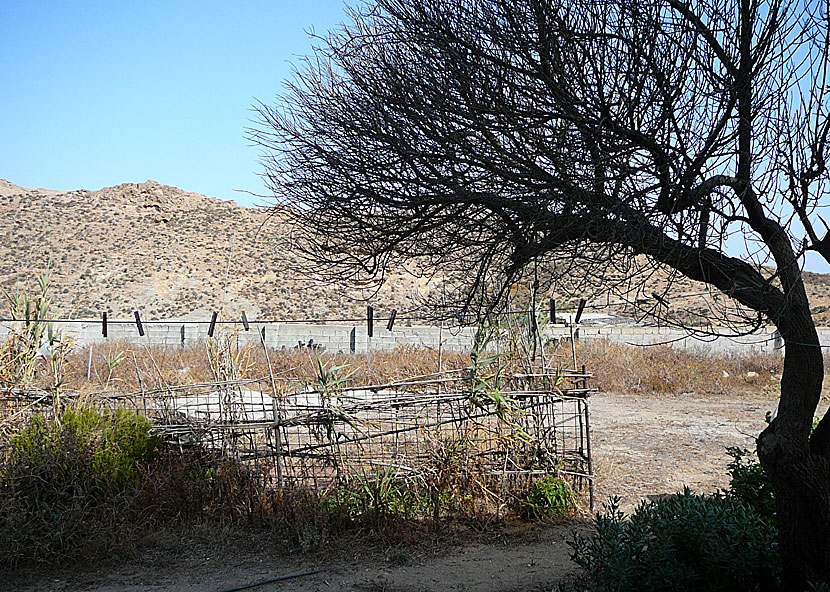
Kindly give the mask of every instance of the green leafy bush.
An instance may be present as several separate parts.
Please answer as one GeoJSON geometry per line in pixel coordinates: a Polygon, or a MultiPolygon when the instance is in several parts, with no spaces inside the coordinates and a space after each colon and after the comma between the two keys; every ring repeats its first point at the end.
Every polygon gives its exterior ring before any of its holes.
{"type": "MultiPolygon", "coordinates": [[[[732,459],[728,465],[730,480],[729,488],[722,493],[727,496],[735,499],[751,506],[763,516],[774,519],[776,514],[774,494],[772,486],[755,454],[746,449],[735,447],[727,447],[727,453],[732,459]]],[[[815,430],[821,417],[815,417],[812,424],[811,433],[815,430]]],[[[769,423],[771,419],[771,414],[767,413],[765,420],[769,423]]]]}
{"type": "Polygon", "coordinates": [[[347,517],[352,523],[374,531],[382,531],[404,520],[414,519],[423,516],[429,505],[427,501],[411,484],[397,479],[391,469],[374,473],[363,471],[354,474],[348,483],[335,488],[321,498],[321,508],[323,512],[334,517],[347,517]]]}
{"type": "Polygon", "coordinates": [[[119,522],[124,505],[124,493],[140,465],[149,461],[158,450],[158,440],[150,434],[150,423],[144,418],[128,410],[98,412],[90,407],[62,411],[57,419],[49,420],[37,415],[11,439],[11,447],[0,469],[0,549],[4,562],[14,563],[22,559],[36,560],[62,556],[72,549],[82,547],[99,534],[112,530],[111,526],[119,522]]]}
{"type": "Polygon", "coordinates": [[[99,411],[89,407],[63,410],[57,420],[48,421],[41,416],[35,416],[28,425],[11,439],[11,471],[20,474],[31,474],[56,461],[60,464],[75,462],[74,468],[79,474],[65,473],[66,477],[89,480],[102,492],[114,492],[123,491],[139,463],[149,462],[159,449],[159,439],[150,434],[150,421],[136,413],[125,409],[99,411]],[[70,458],[80,453],[87,458],[70,458]]]}
{"type": "Polygon", "coordinates": [[[729,489],[723,492],[724,495],[750,506],[763,516],[767,518],[774,519],[776,513],[774,496],[772,486],[764,472],[762,467],[753,454],[748,450],[736,447],[729,447],[726,452],[732,459],[728,465],[730,477],[730,484],[729,489]]]}
{"type": "Polygon", "coordinates": [[[595,519],[596,533],[589,536],[574,535],[572,559],[584,570],[584,575],[562,589],[622,592],[648,590],[653,592],[770,590],[776,587],[780,568],[775,525],[751,508],[730,497],[696,495],[685,489],[682,493],[649,503],[642,503],[628,519],[618,508],[619,499],[614,500],[595,519]]]}
{"type": "Polygon", "coordinates": [[[571,512],[575,506],[575,496],[570,486],[561,478],[549,475],[532,484],[522,503],[523,514],[533,519],[542,519],[559,518],[571,512]]]}

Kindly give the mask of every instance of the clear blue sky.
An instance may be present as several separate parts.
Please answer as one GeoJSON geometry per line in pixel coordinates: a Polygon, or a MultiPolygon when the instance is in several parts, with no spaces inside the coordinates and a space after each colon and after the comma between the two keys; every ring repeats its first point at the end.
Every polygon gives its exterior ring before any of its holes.
{"type": "Polygon", "coordinates": [[[168,1],[116,2],[0,0],[0,176],[18,185],[62,190],[99,188],[125,182],[141,182],[148,179],[248,205],[263,202],[233,190],[266,191],[259,177],[258,150],[245,141],[245,130],[253,116],[250,109],[256,98],[271,104],[300,56],[310,53],[309,28],[321,34],[347,19],[343,0],[200,2],[168,1]]]}

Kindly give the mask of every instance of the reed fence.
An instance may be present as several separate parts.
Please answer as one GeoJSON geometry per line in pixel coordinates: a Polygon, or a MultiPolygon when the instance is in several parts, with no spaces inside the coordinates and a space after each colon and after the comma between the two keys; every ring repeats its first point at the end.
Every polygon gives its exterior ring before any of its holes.
{"type": "MultiPolygon", "coordinates": [[[[593,472],[591,452],[589,401],[591,375],[582,368],[495,374],[471,367],[434,373],[385,384],[351,385],[336,384],[310,387],[291,379],[267,377],[159,387],[128,393],[99,393],[94,398],[105,406],[132,408],[151,419],[154,432],[176,447],[199,446],[246,464],[260,475],[264,485],[324,488],[379,472],[426,490],[448,480],[473,479],[494,505],[504,503],[508,493],[544,474],[566,477],[577,491],[586,493],[593,506],[593,472]]],[[[6,409],[4,424],[39,411],[48,413],[53,402],[47,391],[5,389],[0,395],[6,409]]]]}

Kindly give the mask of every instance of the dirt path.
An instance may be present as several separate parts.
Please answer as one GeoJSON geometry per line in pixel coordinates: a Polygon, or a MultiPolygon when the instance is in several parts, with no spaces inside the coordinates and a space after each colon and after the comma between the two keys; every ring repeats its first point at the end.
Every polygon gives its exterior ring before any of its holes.
{"type": "MultiPolygon", "coordinates": [[[[45,574],[20,574],[14,587],[21,590],[90,591],[224,591],[282,576],[300,573],[342,563],[355,563],[333,570],[249,589],[261,592],[295,591],[318,592],[339,590],[412,592],[429,591],[506,592],[516,590],[534,590],[556,582],[574,571],[566,542],[572,529],[585,527],[577,523],[551,528],[506,529],[482,542],[425,550],[345,551],[332,558],[278,555],[266,544],[249,544],[242,548],[183,545],[183,550],[152,555],[141,560],[45,574]]],[[[609,495],[620,495],[624,509],[630,510],[644,497],[674,492],[686,485],[697,491],[711,491],[727,485],[725,446],[753,447],[754,436],[763,428],[764,414],[775,407],[774,397],[700,397],[696,396],[634,397],[627,395],[601,394],[592,398],[591,413],[595,464],[598,477],[597,500],[606,500],[609,495]]]]}

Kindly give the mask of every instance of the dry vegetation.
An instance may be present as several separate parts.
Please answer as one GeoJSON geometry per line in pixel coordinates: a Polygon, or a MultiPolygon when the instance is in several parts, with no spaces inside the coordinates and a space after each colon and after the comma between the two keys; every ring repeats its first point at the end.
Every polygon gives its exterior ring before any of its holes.
{"type": "MultiPolygon", "coordinates": [[[[784,359],[778,354],[726,355],[709,355],[674,349],[668,346],[636,347],[599,341],[577,344],[577,361],[595,376],[594,385],[601,391],[636,395],[693,393],[700,394],[752,393],[776,391],[784,359]]],[[[203,383],[215,380],[208,349],[203,346],[149,348],[121,342],[112,342],[94,347],[89,381],[89,348],[76,348],[67,359],[64,388],[78,393],[90,393],[103,390],[135,392],[141,388],[137,379],[138,374],[155,381],[152,388],[162,388],[166,385],[203,383]]],[[[345,365],[353,384],[383,384],[435,372],[439,364],[438,350],[404,346],[395,350],[358,355],[321,353],[308,349],[270,350],[270,359],[274,376],[314,382],[316,360],[319,355],[328,366],[345,365]]],[[[268,376],[269,368],[261,346],[248,346],[240,349],[236,357],[236,371],[240,378],[260,378],[268,376]]],[[[441,366],[444,370],[470,366],[469,354],[442,352],[441,366]]],[[[50,382],[45,361],[41,361],[40,388],[48,388],[50,382]]]]}
{"type": "MultiPolygon", "coordinates": [[[[693,393],[708,395],[771,392],[777,391],[783,360],[779,354],[709,355],[674,349],[668,346],[636,347],[599,341],[577,344],[578,361],[594,375],[593,385],[601,391],[636,395],[693,393]]],[[[206,383],[217,379],[211,364],[211,352],[204,346],[170,347],[147,347],[121,342],[110,342],[105,345],[93,346],[90,366],[90,348],[76,348],[68,356],[65,367],[63,390],[90,395],[100,391],[138,392],[141,388],[163,388],[167,385],[206,383]],[[140,374],[149,384],[139,385],[138,378],[140,374]]],[[[316,361],[319,356],[327,366],[345,366],[344,371],[351,376],[349,384],[383,384],[435,372],[439,365],[439,353],[435,350],[406,346],[397,350],[354,355],[322,353],[308,349],[270,350],[270,360],[274,376],[314,383],[316,361]]],[[[261,346],[241,347],[235,356],[235,371],[241,379],[268,377],[269,367],[261,346]]],[[[441,367],[446,370],[470,366],[469,354],[442,352],[441,367]]],[[[48,390],[52,381],[46,360],[40,360],[38,379],[32,386],[48,390]]]]}
{"type": "MultiPolygon", "coordinates": [[[[217,380],[213,352],[204,345],[181,347],[145,347],[123,342],[110,342],[105,345],[92,347],[92,363],[90,367],[90,348],[76,348],[67,358],[63,390],[89,395],[101,391],[137,392],[142,388],[163,388],[167,385],[200,384],[217,380]],[[145,383],[139,384],[139,374],[145,383]]],[[[439,364],[438,351],[412,347],[400,348],[390,352],[376,352],[356,355],[320,353],[312,349],[269,350],[271,370],[276,378],[311,383],[315,381],[317,358],[321,359],[326,366],[345,366],[343,373],[350,376],[349,384],[382,384],[406,379],[435,372],[439,364]]],[[[269,365],[261,346],[244,346],[233,352],[234,375],[240,379],[269,377],[269,365]]],[[[446,370],[467,367],[470,363],[470,355],[444,351],[441,355],[441,367],[446,370]]],[[[46,363],[42,361],[41,371],[32,386],[48,389],[51,380],[46,363]]]]}
{"type": "Polygon", "coordinates": [[[596,385],[601,391],[634,394],[674,394],[693,393],[707,395],[752,393],[777,391],[784,358],[780,354],[710,355],[675,349],[667,345],[644,347],[611,344],[606,342],[593,342],[579,345],[578,353],[580,360],[596,376],[596,385]]]}
{"type": "Polygon", "coordinates": [[[513,492],[510,505],[488,506],[475,478],[465,480],[461,457],[449,446],[437,474],[451,476],[419,489],[417,483],[398,482],[389,471],[365,472],[321,489],[269,488],[268,468],[224,456],[208,445],[169,443],[156,437],[141,414],[120,407],[125,401],[107,397],[111,392],[127,393],[180,385],[274,375],[285,388],[303,388],[302,383],[314,383],[319,368],[338,366],[348,381],[381,383],[433,372],[439,364],[446,370],[470,364],[470,356],[412,349],[354,357],[322,355],[314,350],[267,351],[254,347],[237,347],[231,334],[192,348],[145,348],[119,342],[92,349],[59,350],[48,360],[33,347],[25,347],[31,337],[38,339],[44,325],[40,320],[19,324],[5,351],[24,354],[6,358],[0,393],[0,518],[0,569],[36,561],[55,563],[83,560],[114,549],[128,551],[160,526],[188,529],[206,523],[212,528],[266,527],[274,541],[305,551],[321,548],[333,538],[360,536],[397,542],[410,537],[432,539],[460,524],[482,525],[507,516],[550,517],[547,494],[557,495],[556,516],[568,515],[574,502],[570,488],[561,480],[549,483],[539,494],[530,480],[513,492]],[[16,364],[28,369],[23,379],[16,364]]]}

